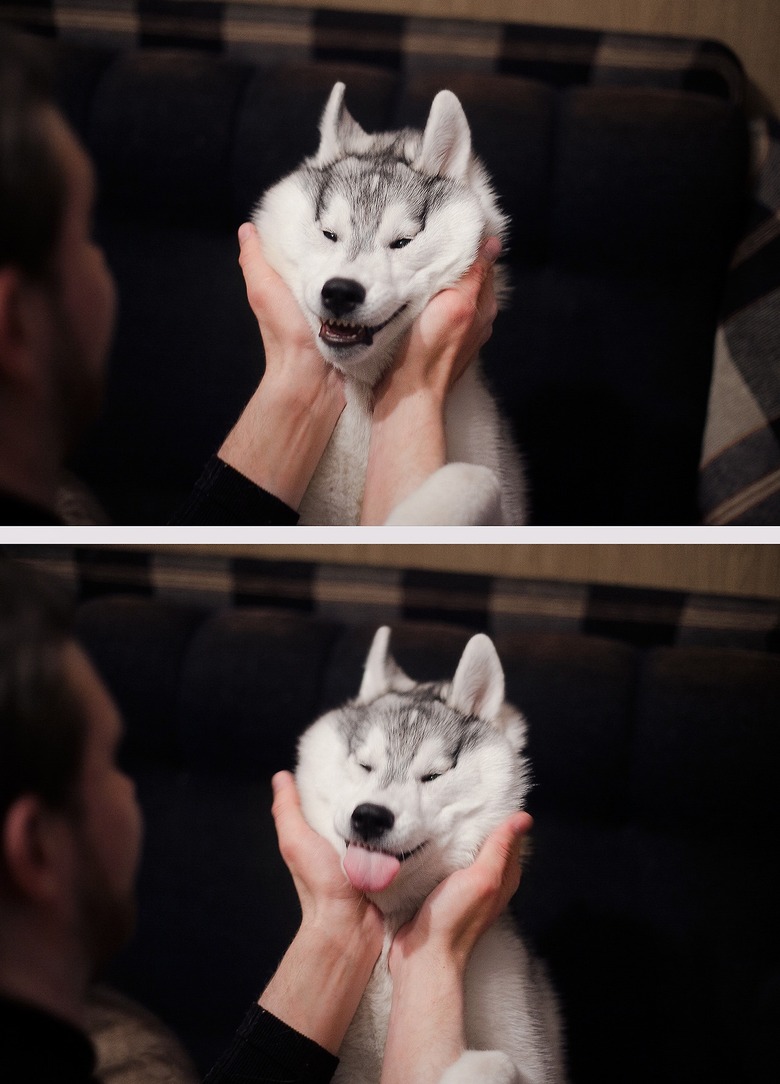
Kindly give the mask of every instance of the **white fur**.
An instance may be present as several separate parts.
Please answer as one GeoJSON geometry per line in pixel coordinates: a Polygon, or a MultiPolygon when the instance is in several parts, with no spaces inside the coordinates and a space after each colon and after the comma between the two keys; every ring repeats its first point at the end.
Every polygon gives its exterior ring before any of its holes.
{"type": "MultiPolygon", "coordinates": [[[[321,717],[301,736],[297,779],[306,820],[343,856],[351,834],[351,812],[366,801],[388,808],[396,819],[381,841],[382,849],[400,855],[424,844],[421,852],[406,859],[390,887],[369,896],[385,915],[386,943],[342,1046],[335,1084],[379,1084],[392,992],[386,954],[394,932],[415,913],[429,892],[448,874],[471,863],[488,833],[523,803],[530,782],[524,756],[526,727],[524,717],[504,699],[504,673],[491,639],[481,634],[469,640],[451,683],[423,687],[405,675],[388,653],[389,628],[376,632],[357,699],[321,717]],[[477,716],[470,742],[462,742],[453,763],[452,744],[477,716]]],[[[477,943],[466,974],[466,1053],[441,1076],[440,1084],[560,1084],[565,1080],[557,1007],[540,964],[530,956],[508,918],[496,923],[477,943]]]]}
{"type": "MultiPolygon", "coordinates": [[[[349,114],[344,103],[345,84],[336,83],[322,114],[319,151],[265,193],[253,215],[268,260],[288,283],[309,323],[324,358],[346,374],[347,404],[300,506],[301,524],[359,524],[369,444],[373,388],[390,365],[404,333],[433,295],[458,281],[472,263],[484,237],[504,235],[508,221],[498,207],[487,173],[472,151],[469,126],[457,96],[442,90],[434,99],[424,133],[413,129],[368,135],[349,114]],[[331,315],[323,305],[322,286],[334,277],[359,282],[366,297],[348,317],[357,324],[376,329],[372,343],[336,347],[320,339],[321,323],[331,315]],[[442,193],[420,216],[419,178],[441,181],[442,193]],[[388,162],[394,163],[389,181],[381,172],[388,162]],[[404,248],[393,247],[399,239],[409,239],[404,248]]],[[[446,405],[447,462],[480,465],[495,474],[495,482],[468,472],[445,472],[437,484],[436,501],[413,500],[394,510],[392,522],[400,524],[515,524],[525,521],[524,485],[518,455],[476,363],[456,385],[446,405]]]]}

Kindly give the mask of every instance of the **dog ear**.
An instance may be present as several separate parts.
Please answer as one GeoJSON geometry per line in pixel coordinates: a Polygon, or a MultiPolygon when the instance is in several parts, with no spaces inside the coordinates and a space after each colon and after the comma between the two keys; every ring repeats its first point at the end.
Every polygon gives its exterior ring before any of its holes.
{"type": "Polygon", "coordinates": [[[346,88],[344,82],[338,82],[334,85],[320,120],[320,129],[321,139],[318,151],[313,164],[320,168],[338,159],[343,152],[345,144],[361,136],[365,136],[365,132],[349,113],[344,102],[346,88]]]}
{"type": "Polygon", "coordinates": [[[424,173],[433,176],[449,177],[455,180],[463,180],[471,159],[471,138],[469,125],[459,99],[451,91],[443,90],[434,98],[423,136],[422,150],[413,167],[424,173]]]}
{"type": "Polygon", "coordinates": [[[455,673],[447,700],[449,704],[465,714],[478,716],[498,724],[504,703],[505,685],[503,669],[494,645],[487,635],[480,633],[471,638],[465,648],[455,673]]]}
{"type": "Polygon", "coordinates": [[[408,691],[416,684],[405,674],[388,653],[389,640],[391,631],[388,626],[381,626],[375,634],[365,664],[363,677],[357,700],[361,703],[368,703],[389,691],[408,691]]]}

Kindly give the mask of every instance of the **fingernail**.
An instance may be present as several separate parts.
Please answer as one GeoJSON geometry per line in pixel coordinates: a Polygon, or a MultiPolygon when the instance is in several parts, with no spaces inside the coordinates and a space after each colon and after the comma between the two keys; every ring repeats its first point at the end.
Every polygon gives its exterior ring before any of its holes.
{"type": "Polygon", "coordinates": [[[533,823],[532,818],[525,812],[519,812],[513,816],[513,830],[518,835],[524,835],[528,833],[532,827],[533,823]]]}
{"type": "Polygon", "coordinates": [[[244,243],[251,234],[253,230],[253,226],[250,223],[246,222],[239,227],[238,234],[239,243],[244,243]]]}

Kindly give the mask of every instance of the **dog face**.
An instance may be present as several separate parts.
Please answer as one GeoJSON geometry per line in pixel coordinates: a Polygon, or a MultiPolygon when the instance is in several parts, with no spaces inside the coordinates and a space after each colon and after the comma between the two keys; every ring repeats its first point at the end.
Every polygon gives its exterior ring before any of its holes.
{"type": "Polygon", "coordinates": [[[379,629],[370,653],[359,698],[316,722],[300,740],[298,774],[303,810],[311,825],[334,845],[352,884],[371,897],[386,914],[413,912],[436,884],[454,870],[470,864],[489,832],[523,804],[529,783],[528,765],[522,754],[526,726],[521,716],[503,701],[503,674],[493,645],[486,636],[476,636],[468,644],[451,684],[416,684],[404,675],[387,654],[388,629],[379,629]]]}
{"type": "Polygon", "coordinates": [[[499,234],[506,228],[483,169],[472,155],[469,128],[458,99],[447,90],[436,96],[424,133],[411,130],[368,135],[345,110],[343,84],[336,84],[323,114],[319,152],[264,195],[255,216],[266,256],[292,289],[327,361],[364,383],[375,384],[388,365],[402,335],[434,294],[457,281],[475,259],[480,242],[488,232],[499,234]]]}

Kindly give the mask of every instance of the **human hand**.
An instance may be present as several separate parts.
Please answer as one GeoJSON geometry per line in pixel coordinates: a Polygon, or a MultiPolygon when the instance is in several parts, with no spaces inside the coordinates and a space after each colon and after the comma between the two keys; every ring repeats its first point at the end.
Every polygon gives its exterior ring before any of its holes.
{"type": "Polygon", "coordinates": [[[382,1075],[382,1084],[405,1084],[409,1081],[428,1083],[441,1080],[445,1070],[456,1063],[466,1049],[464,976],[466,963],[478,939],[505,908],[521,879],[519,858],[522,841],[532,825],[527,813],[516,813],[490,834],[472,865],[448,876],[428,897],[416,916],[395,935],[389,954],[389,966],[393,982],[392,1002],[382,1075]]]}
{"type": "Polygon", "coordinates": [[[240,249],[239,262],[244,278],[249,304],[259,324],[266,352],[266,366],[281,365],[287,360],[296,358],[310,364],[319,371],[325,368],[325,363],[315,344],[312,331],[291,291],[283,280],[265,259],[257,230],[252,223],[243,223],[238,232],[240,249]]]}
{"type": "Polygon", "coordinates": [[[497,309],[493,280],[493,266],[500,250],[498,239],[492,238],[484,243],[472,267],[456,285],[435,295],[411,327],[391,368],[375,390],[370,443],[361,519],[362,524],[384,524],[391,512],[447,461],[444,403],[448,392],[490,336],[497,309]]]}
{"type": "Polygon", "coordinates": [[[390,972],[394,975],[417,957],[429,955],[441,962],[449,961],[462,971],[479,938],[505,909],[519,886],[521,873],[520,858],[523,842],[532,827],[532,818],[526,812],[518,812],[504,822],[489,835],[472,865],[451,874],[430,894],[415,917],[397,932],[392,944],[389,959],[390,972]]]}
{"type": "Polygon", "coordinates": [[[243,223],[238,232],[240,248],[239,263],[244,277],[249,304],[258,321],[265,350],[265,382],[282,388],[311,404],[318,414],[324,407],[330,415],[335,413],[334,423],[345,403],[342,374],[325,361],[317,347],[312,330],[288,286],[265,259],[257,231],[252,223],[243,223]]]}
{"type": "Polygon", "coordinates": [[[420,391],[434,393],[441,401],[490,337],[498,309],[494,288],[494,264],[501,250],[500,241],[494,237],[485,241],[471,267],[455,285],[435,295],[413,324],[392,367],[377,389],[374,408],[391,409],[399,399],[420,391]]]}
{"type": "Polygon", "coordinates": [[[244,276],[249,303],[258,321],[265,348],[265,373],[243,412],[219,449],[220,458],[260,487],[273,494],[293,508],[298,508],[346,403],[342,374],[326,363],[318,350],[311,331],[294,297],[282,279],[265,260],[256,229],[251,223],[244,223],[239,230],[240,253],[239,262],[244,276]]]}
{"type": "Polygon", "coordinates": [[[292,875],[301,904],[302,924],[258,1002],[263,1008],[336,1055],[380,954],[385,925],[380,912],[349,884],[334,848],[308,825],[303,816],[294,779],[288,771],[273,777],[274,799],[272,809],[282,856],[292,875]]]}
{"type": "Polygon", "coordinates": [[[381,914],[349,881],[344,872],[338,855],[332,845],[309,826],[302,813],[298,791],[292,773],[280,772],[271,779],[274,795],[272,809],[281,855],[292,876],[301,906],[303,923],[323,930],[330,935],[339,933],[342,927],[349,931],[364,923],[369,935],[378,937],[377,950],[381,943],[384,928],[381,914]]]}

